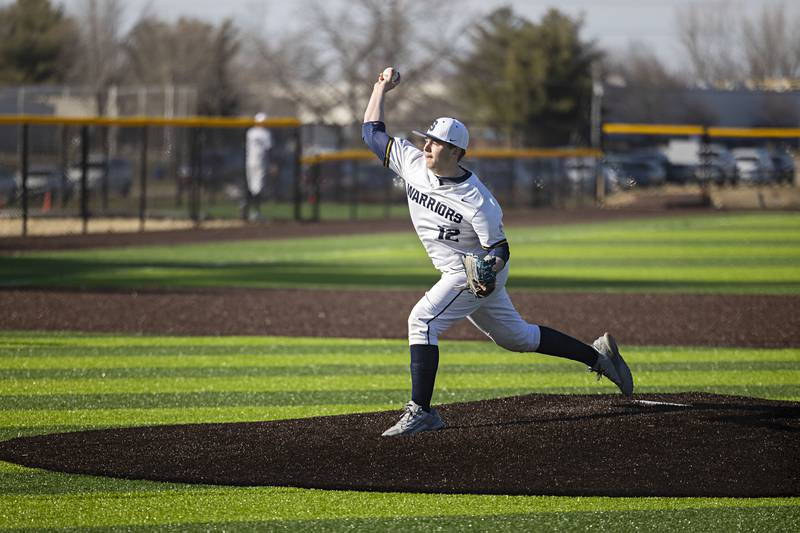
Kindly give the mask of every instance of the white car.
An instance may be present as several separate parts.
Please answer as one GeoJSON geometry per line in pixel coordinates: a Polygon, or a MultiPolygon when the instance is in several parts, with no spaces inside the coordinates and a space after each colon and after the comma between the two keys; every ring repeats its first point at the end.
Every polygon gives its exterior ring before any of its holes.
{"type": "MultiPolygon", "coordinates": [[[[33,196],[38,196],[43,194],[60,192],[63,188],[66,194],[69,190],[69,183],[64,184],[59,168],[55,166],[47,165],[32,165],[28,168],[26,184],[28,195],[33,196]]],[[[14,180],[16,189],[16,194],[21,195],[23,188],[21,171],[17,171],[14,176],[14,180]]]]}
{"type": "Polygon", "coordinates": [[[766,149],[760,148],[736,148],[732,151],[735,158],[739,179],[744,182],[755,184],[762,184],[772,181],[774,174],[774,166],[769,153],[766,149]]]}
{"type": "MultiPolygon", "coordinates": [[[[130,161],[119,158],[111,158],[107,162],[97,159],[90,159],[87,165],[87,190],[92,191],[102,191],[104,174],[106,176],[108,193],[118,193],[123,196],[127,196],[130,192],[133,182],[133,167],[130,161]]],[[[70,165],[67,176],[71,187],[75,193],[80,194],[82,171],[80,162],[70,165]]]]}

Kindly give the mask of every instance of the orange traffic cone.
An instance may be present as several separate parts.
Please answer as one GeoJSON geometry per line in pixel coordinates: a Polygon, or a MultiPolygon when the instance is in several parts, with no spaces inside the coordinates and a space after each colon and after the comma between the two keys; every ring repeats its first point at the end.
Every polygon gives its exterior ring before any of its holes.
{"type": "Polygon", "coordinates": [[[51,191],[47,191],[46,193],[45,191],[42,207],[42,211],[45,212],[49,212],[52,206],[52,195],[51,191]]]}

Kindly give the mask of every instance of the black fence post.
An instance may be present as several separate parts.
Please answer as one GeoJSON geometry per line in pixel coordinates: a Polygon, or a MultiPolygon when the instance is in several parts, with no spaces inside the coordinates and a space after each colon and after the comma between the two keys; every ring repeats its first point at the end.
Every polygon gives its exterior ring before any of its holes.
{"type": "Polygon", "coordinates": [[[321,170],[322,162],[318,161],[313,164],[313,194],[314,198],[313,209],[313,213],[312,217],[314,222],[320,222],[321,186],[321,170]]]}
{"type": "Polygon", "coordinates": [[[101,185],[102,197],[102,210],[106,217],[109,207],[109,169],[110,147],[110,136],[111,128],[108,126],[103,126],[101,131],[100,139],[101,143],[102,163],[101,167],[102,173],[101,177],[102,181],[101,185]]]}
{"type": "Polygon", "coordinates": [[[23,123],[19,129],[20,139],[20,150],[19,154],[20,158],[20,174],[22,190],[21,192],[22,212],[22,237],[27,236],[28,224],[28,192],[29,136],[29,124],[23,123]]]}
{"type": "Polygon", "coordinates": [[[197,170],[197,163],[196,159],[197,151],[197,133],[196,128],[193,127],[188,130],[188,158],[189,162],[188,166],[189,170],[189,176],[186,193],[188,213],[191,220],[196,220],[196,217],[194,201],[194,192],[197,170]]]}
{"type": "Polygon", "coordinates": [[[203,132],[194,127],[192,130],[192,170],[190,196],[190,206],[191,218],[194,222],[196,227],[200,225],[200,201],[202,185],[203,164],[202,163],[203,137],[203,132]]]}
{"type": "Polygon", "coordinates": [[[598,207],[604,206],[606,200],[606,196],[609,191],[606,190],[606,176],[604,166],[604,146],[605,138],[602,127],[598,126],[598,131],[596,135],[597,141],[597,145],[593,147],[600,153],[595,155],[595,177],[596,181],[595,192],[595,202],[598,207]]]}
{"type": "Polygon", "coordinates": [[[69,188],[68,177],[69,167],[68,154],[69,132],[67,124],[60,124],[60,169],[61,173],[60,204],[61,208],[65,209],[69,196],[69,188]]]}
{"type": "Polygon", "coordinates": [[[350,200],[350,219],[355,221],[358,217],[359,197],[359,184],[357,163],[352,160],[348,160],[344,163],[348,173],[351,177],[351,184],[349,192],[350,200]]]}
{"type": "Polygon", "coordinates": [[[145,226],[147,203],[147,166],[148,162],[147,158],[148,142],[148,130],[147,125],[143,125],[141,129],[141,137],[140,141],[141,145],[140,160],[140,184],[139,219],[139,231],[142,232],[145,230],[145,226]]]}
{"type": "Polygon", "coordinates": [[[89,209],[88,208],[88,166],[89,140],[89,129],[88,125],[81,125],[81,173],[80,196],[80,207],[82,223],[82,233],[86,234],[88,230],[89,209]]]}
{"type": "Polygon", "coordinates": [[[517,204],[516,203],[516,196],[515,191],[516,181],[516,159],[512,157],[506,160],[507,164],[511,166],[508,173],[509,179],[508,187],[509,195],[509,208],[515,208],[517,204]]]}
{"type": "MultiPolygon", "coordinates": [[[[294,176],[294,217],[295,221],[301,221],[302,219],[301,207],[302,199],[302,192],[301,183],[303,174],[302,161],[302,140],[301,127],[299,124],[295,130],[294,143],[295,141],[294,176]]],[[[317,197],[317,202],[320,200],[317,197]]]]}

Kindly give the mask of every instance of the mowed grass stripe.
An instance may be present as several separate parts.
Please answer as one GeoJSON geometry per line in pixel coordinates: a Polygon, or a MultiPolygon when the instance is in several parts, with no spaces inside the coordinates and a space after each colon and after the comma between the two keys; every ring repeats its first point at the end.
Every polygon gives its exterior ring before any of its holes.
{"type": "Polygon", "coordinates": [[[714,526],[717,531],[775,531],[788,521],[800,519],[800,511],[790,506],[782,507],[737,508],[729,509],[687,509],[663,511],[623,511],[551,513],[531,513],[520,515],[498,515],[489,517],[459,516],[394,517],[384,518],[352,518],[317,520],[272,520],[268,522],[197,523],[162,526],[142,526],[126,528],[126,533],[148,533],[156,531],[188,533],[214,530],[227,531],[241,530],[258,531],[265,528],[272,532],[312,531],[316,533],[325,533],[345,531],[349,533],[370,533],[387,531],[418,532],[464,532],[489,527],[493,533],[517,533],[521,531],[617,531],[620,523],[635,524],[636,530],[659,531],[665,523],[669,523],[672,531],[701,531],[705,525],[714,526]]]}
{"type": "MultiPolygon", "coordinates": [[[[369,365],[341,365],[254,366],[152,367],[44,368],[0,369],[0,380],[81,379],[117,379],[165,377],[174,378],[277,377],[286,376],[344,376],[348,375],[371,376],[398,375],[408,373],[408,365],[379,364],[369,365]]],[[[710,371],[723,372],[800,370],[800,361],[738,361],[729,363],[715,361],[713,362],[639,363],[634,366],[635,372],[705,372],[710,371]]],[[[458,374],[476,373],[489,374],[563,373],[574,369],[574,364],[550,364],[531,362],[520,364],[441,364],[442,371],[458,374]]]]}
{"type": "MultiPolygon", "coordinates": [[[[408,361],[408,349],[406,340],[390,340],[263,337],[146,337],[134,336],[100,337],[81,334],[35,333],[0,336],[0,369],[95,368],[167,368],[316,366],[323,365],[405,365],[408,361]]],[[[728,363],[746,361],[800,361],[800,348],[771,349],[670,346],[630,346],[622,342],[621,349],[630,362],[714,362],[728,363]]],[[[442,346],[442,364],[520,364],[553,365],[564,364],[563,360],[539,354],[520,354],[504,350],[487,341],[459,341],[454,345],[449,341],[442,346]]]]}
{"type": "MultiPolygon", "coordinates": [[[[723,214],[549,227],[509,227],[508,234],[513,247],[512,286],[519,290],[594,290],[800,294],[800,213],[723,214]]],[[[129,288],[144,286],[175,287],[320,287],[323,279],[325,287],[404,287],[425,289],[437,278],[413,233],[396,233],[292,240],[292,246],[277,247],[254,241],[178,246],[60,252],[27,253],[0,260],[0,279],[8,286],[31,285],[106,286],[129,288]]]]}
{"type": "Polygon", "coordinates": [[[213,406],[209,407],[153,408],[143,409],[122,409],[16,410],[0,411],[0,427],[18,427],[24,424],[28,428],[39,426],[76,426],[99,425],[107,427],[116,426],[143,426],[173,424],[253,422],[282,419],[305,418],[312,416],[326,416],[362,412],[370,412],[394,409],[399,409],[400,405],[387,402],[381,404],[301,405],[243,406],[221,408],[213,406]]]}
{"type": "MultiPolygon", "coordinates": [[[[36,395],[82,393],[90,394],[164,392],[189,392],[203,390],[222,392],[270,391],[350,390],[355,389],[370,390],[390,388],[394,389],[407,386],[409,377],[404,373],[396,375],[376,375],[366,381],[361,375],[294,376],[265,377],[253,376],[191,378],[173,377],[103,379],[10,379],[0,380],[0,388],[6,395],[36,395]]],[[[499,386],[545,388],[567,384],[584,385],[591,378],[576,365],[576,370],[536,374],[467,372],[459,374],[441,372],[437,378],[439,386],[458,388],[494,388],[499,386]]],[[[742,378],[741,373],[712,371],[668,372],[647,371],[637,373],[636,378],[637,383],[650,386],[669,385],[677,380],[688,387],[696,387],[711,383],[721,385],[736,385],[742,378]]],[[[746,372],[747,378],[753,384],[800,385],[800,370],[754,370],[746,372]]]]}
{"type": "MultiPolygon", "coordinates": [[[[112,425],[124,425],[128,422],[122,414],[127,411],[168,410],[213,409],[215,418],[230,416],[232,420],[255,411],[258,420],[288,405],[309,410],[293,413],[298,417],[315,416],[322,414],[317,408],[331,406],[336,409],[346,405],[360,411],[363,406],[381,405],[384,410],[399,409],[408,399],[408,389],[390,389],[366,393],[359,391],[315,391],[304,394],[286,391],[273,393],[212,393],[204,392],[189,394],[130,394],[23,396],[0,396],[4,405],[0,412],[1,425],[7,428],[24,429],[26,423],[39,418],[37,425],[78,425],[82,427],[93,422],[93,412],[118,410],[117,417],[112,425]],[[54,416],[50,422],[44,423],[42,417],[54,416]]],[[[575,387],[549,387],[545,389],[532,389],[524,387],[510,387],[479,389],[462,389],[444,388],[436,391],[434,400],[438,403],[462,402],[537,393],[558,394],[615,394],[614,390],[587,385],[575,387]]],[[[706,386],[691,389],[695,391],[790,400],[800,398],[800,389],[795,385],[754,385],[706,386]]],[[[656,393],[687,392],[686,387],[641,386],[636,389],[637,394],[656,393]]],[[[286,417],[294,411],[281,411],[286,417]]]]}
{"type": "MultiPolygon", "coordinates": [[[[397,389],[321,391],[227,392],[151,393],[129,394],[65,394],[0,396],[0,421],[5,411],[44,411],[52,409],[66,411],[133,408],[142,409],[208,407],[223,408],[295,405],[299,406],[352,405],[388,404],[393,408],[407,402],[409,391],[407,387],[397,389]]],[[[554,386],[536,389],[524,387],[464,388],[441,387],[436,390],[435,399],[436,403],[450,403],[538,393],[559,394],[601,394],[616,393],[613,388],[592,383],[579,386],[554,386]]],[[[787,399],[800,396],[800,390],[794,385],[761,385],[748,383],[736,385],[721,385],[709,384],[691,389],[724,394],[745,395],[760,397],[787,399]]],[[[654,386],[637,384],[636,393],[685,392],[688,388],[680,386],[654,386]]]]}
{"type": "MultiPolygon", "coordinates": [[[[0,497],[0,526],[12,525],[42,528],[95,526],[108,527],[124,525],[196,524],[239,523],[305,519],[387,518],[412,515],[417,518],[471,515],[475,517],[522,516],[535,512],[561,515],[566,520],[571,512],[587,512],[632,511],[703,509],[717,510],[721,507],[752,509],[771,508],[776,514],[786,507],[796,509],[797,501],[789,498],[718,499],[688,498],[587,498],[422,494],[391,494],[344,491],[320,491],[284,488],[245,487],[174,491],[150,491],[141,482],[131,481],[133,504],[117,492],[93,494],[89,497],[68,497],[54,498],[50,495],[8,495],[0,497]]],[[[261,525],[268,530],[270,522],[261,525]]]]}

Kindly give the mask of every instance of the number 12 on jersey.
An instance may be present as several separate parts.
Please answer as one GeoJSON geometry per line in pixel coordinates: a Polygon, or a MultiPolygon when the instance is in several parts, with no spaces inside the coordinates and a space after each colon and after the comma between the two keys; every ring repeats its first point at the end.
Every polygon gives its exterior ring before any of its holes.
{"type": "Polygon", "coordinates": [[[447,240],[457,242],[460,240],[456,237],[460,234],[460,230],[456,228],[447,228],[443,226],[438,226],[439,231],[438,240],[447,240]]]}

